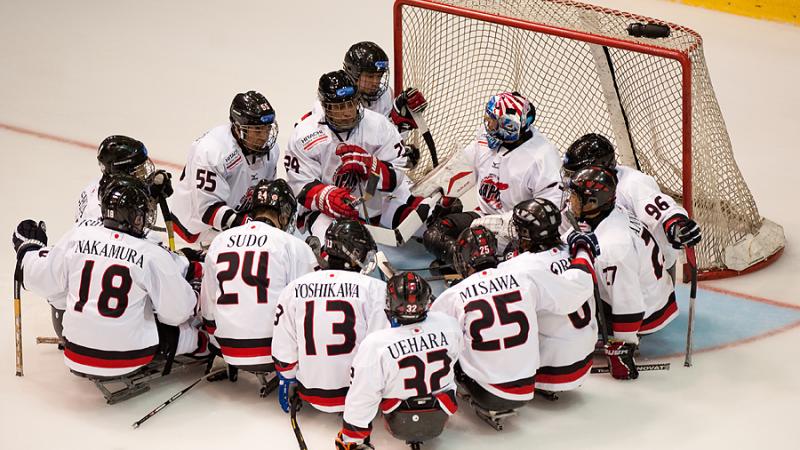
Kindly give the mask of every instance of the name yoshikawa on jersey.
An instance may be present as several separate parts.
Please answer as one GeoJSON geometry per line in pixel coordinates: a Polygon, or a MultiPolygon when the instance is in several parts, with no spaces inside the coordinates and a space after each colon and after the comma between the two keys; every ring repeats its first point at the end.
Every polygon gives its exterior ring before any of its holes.
{"type": "Polygon", "coordinates": [[[482,132],[476,140],[464,149],[466,159],[474,167],[477,184],[476,190],[480,212],[484,214],[496,214],[509,211],[519,202],[536,197],[546,198],[556,204],[560,204],[561,192],[559,188],[561,163],[557,150],[535,127],[531,126],[533,136],[518,147],[510,150],[502,146],[496,151],[489,148],[485,135],[482,132]]]}
{"type": "Polygon", "coordinates": [[[369,332],[390,327],[384,311],[386,283],[360,273],[337,270],[326,270],[307,274],[290,283],[282,292],[278,300],[273,342],[273,356],[277,370],[286,378],[296,378],[298,382],[298,393],[301,398],[319,410],[326,412],[340,412],[344,409],[345,397],[350,385],[350,367],[359,345],[369,332]]]}
{"type": "Polygon", "coordinates": [[[310,248],[300,239],[263,222],[253,221],[241,226],[232,228],[221,233],[213,240],[206,257],[200,296],[203,321],[208,332],[213,335],[226,362],[233,365],[259,365],[272,363],[272,344],[275,309],[280,292],[293,280],[315,269],[317,265],[316,258],[310,248]]]}
{"type": "Polygon", "coordinates": [[[189,152],[187,162],[173,195],[170,199],[170,208],[175,220],[176,230],[183,240],[194,243],[201,233],[211,229],[220,230],[223,217],[228,211],[241,212],[249,209],[253,187],[262,179],[271,180],[275,179],[280,150],[277,142],[266,156],[245,156],[232,133],[230,123],[215,127],[194,141],[189,152]]]}

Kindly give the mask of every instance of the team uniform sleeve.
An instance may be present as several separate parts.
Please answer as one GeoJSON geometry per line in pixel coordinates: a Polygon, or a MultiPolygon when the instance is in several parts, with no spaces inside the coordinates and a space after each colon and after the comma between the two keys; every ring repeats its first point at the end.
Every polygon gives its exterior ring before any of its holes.
{"type": "Polygon", "coordinates": [[[386,283],[376,279],[372,279],[366,292],[366,298],[362,299],[363,314],[367,321],[367,334],[390,327],[390,324],[385,312],[386,283]]]}
{"type": "Polygon", "coordinates": [[[287,167],[286,167],[288,182],[295,195],[299,196],[304,187],[312,183],[321,183],[322,177],[322,168],[321,164],[317,159],[316,154],[312,149],[308,151],[304,151],[297,135],[293,134],[289,141],[286,152],[287,160],[287,167]]]}
{"type": "Polygon", "coordinates": [[[558,275],[547,270],[533,270],[528,273],[533,281],[538,295],[537,310],[544,310],[560,315],[566,315],[579,309],[587,300],[593,296],[594,284],[591,274],[578,268],[571,268],[558,275]]]}
{"type": "Polygon", "coordinates": [[[66,255],[70,242],[69,236],[65,236],[60,242],[50,249],[44,248],[34,251],[29,251],[23,256],[22,264],[24,288],[42,297],[49,298],[66,296],[68,287],[68,271],[66,255]]]}
{"type": "Polygon", "coordinates": [[[291,283],[284,288],[279,296],[276,308],[276,313],[272,344],[273,358],[276,370],[282,374],[285,378],[296,378],[298,357],[298,346],[295,323],[295,315],[294,288],[294,283],[291,283]]]}
{"type": "Polygon", "coordinates": [[[551,201],[556,205],[560,205],[561,201],[562,193],[560,186],[561,181],[560,174],[561,161],[559,160],[557,150],[542,136],[538,137],[543,140],[537,152],[537,154],[526,175],[524,182],[528,189],[532,198],[544,198],[551,201]]]}
{"type": "Polygon", "coordinates": [[[637,256],[634,248],[630,248],[625,255],[618,255],[610,261],[597,260],[596,270],[598,275],[598,283],[602,298],[612,306],[612,312],[611,323],[614,337],[632,343],[638,343],[637,334],[643,320],[645,311],[645,303],[637,269],[630,261],[637,261],[637,256]]]}
{"type": "Polygon", "coordinates": [[[152,302],[159,321],[167,325],[177,326],[189,320],[194,313],[197,303],[196,295],[190,285],[181,273],[181,268],[172,258],[166,250],[160,249],[153,251],[152,255],[145,267],[145,274],[148,294],[152,302]]]}
{"type": "Polygon", "coordinates": [[[227,200],[230,196],[230,187],[224,176],[224,171],[218,161],[213,161],[215,152],[204,147],[201,140],[194,152],[194,157],[189,160],[185,169],[186,176],[195,181],[191,193],[191,202],[197,209],[196,213],[202,222],[218,230],[223,230],[223,224],[228,222],[236,212],[227,205],[227,200]]]}
{"type": "Polygon", "coordinates": [[[653,178],[639,172],[635,176],[635,186],[629,194],[629,200],[635,216],[650,230],[659,230],[666,232],[665,227],[669,222],[677,216],[688,217],[686,210],[682,207],[670,196],[661,192],[659,187],[653,178]]]}
{"type": "Polygon", "coordinates": [[[372,422],[378,411],[385,385],[385,376],[377,348],[368,342],[362,343],[353,362],[352,369],[353,378],[345,402],[342,434],[351,440],[364,439],[369,436],[372,422]]]}
{"type": "Polygon", "coordinates": [[[318,267],[318,263],[316,257],[310,247],[302,241],[294,238],[291,243],[289,256],[291,261],[293,261],[293,266],[289,269],[291,270],[289,280],[294,280],[305,274],[315,271],[318,267]]]}
{"type": "Polygon", "coordinates": [[[216,276],[217,271],[215,262],[217,257],[213,242],[211,247],[207,253],[203,269],[203,274],[199,302],[202,320],[204,329],[212,336],[216,330],[215,313],[217,283],[216,276]]]}

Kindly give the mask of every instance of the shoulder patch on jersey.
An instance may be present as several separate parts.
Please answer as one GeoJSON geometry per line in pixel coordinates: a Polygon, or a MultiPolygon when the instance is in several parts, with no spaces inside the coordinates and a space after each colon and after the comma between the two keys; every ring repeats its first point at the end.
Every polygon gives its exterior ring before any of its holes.
{"type": "Polygon", "coordinates": [[[319,129],[314,131],[300,140],[300,144],[303,146],[303,151],[309,151],[315,146],[320,143],[329,141],[330,137],[322,130],[319,129]]]}
{"type": "Polygon", "coordinates": [[[234,152],[229,155],[225,157],[224,161],[225,169],[230,170],[239,165],[243,160],[242,155],[238,152],[234,152]]]}

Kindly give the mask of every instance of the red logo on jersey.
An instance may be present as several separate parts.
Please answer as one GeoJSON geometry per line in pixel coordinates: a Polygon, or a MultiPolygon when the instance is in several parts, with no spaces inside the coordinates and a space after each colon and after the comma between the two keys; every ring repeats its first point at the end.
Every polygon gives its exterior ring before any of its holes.
{"type": "Polygon", "coordinates": [[[506,183],[501,183],[493,173],[484,178],[480,183],[479,192],[480,197],[488,204],[494,208],[500,210],[502,209],[502,203],[500,199],[501,191],[508,189],[509,185],[506,183]]]}

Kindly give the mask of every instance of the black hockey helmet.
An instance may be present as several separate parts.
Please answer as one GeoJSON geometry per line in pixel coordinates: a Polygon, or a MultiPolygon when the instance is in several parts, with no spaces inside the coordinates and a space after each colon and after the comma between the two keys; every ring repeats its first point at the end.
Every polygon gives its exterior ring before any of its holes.
{"type": "Polygon", "coordinates": [[[337,219],[327,228],[325,236],[325,244],[323,250],[328,255],[328,263],[331,268],[341,268],[345,270],[361,271],[363,273],[371,273],[375,267],[375,254],[377,250],[377,246],[369,231],[361,222],[350,219],[337,219]]]}
{"type": "Polygon", "coordinates": [[[455,252],[453,258],[453,267],[462,277],[466,277],[476,271],[496,267],[498,263],[497,250],[497,240],[494,234],[484,226],[478,225],[478,226],[467,228],[461,232],[456,242],[455,252]]]}
{"type": "Polygon", "coordinates": [[[348,50],[344,58],[343,69],[356,82],[362,98],[368,101],[374,101],[381,97],[388,88],[389,82],[389,60],[387,55],[375,42],[363,41],[352,45],[348,50]],[[365,73],[369,76],[361,77],[365,73]]]}
{"type": "Polygon", "coordinates": [[[357,126],[363,115],[363,108],[360,102],[360,95],[355,81],[343,70],[325,73],[320,77],[318,87],[318,97],[324,111],[327,124],[335,131],[347,131],[357,126]]]}
{"type": "Polygon", "coordinates": [[[580,170],[571,177],[568,186],[568,191],[570,195],[570,207],[577,218],[582,219],[594,217],[598,214],[609,211],[615,207],[616,186],[618,181],[613,169],[599,166],[591,166],[580,170]]]}
{"type": "Polygon", "coordinates": [[[520,202],[513,208],[512,223],[519,241],[519,246],[521,251],[541,252],[562,244],[559,233],[559,229],[561,222],[561,213],[554,203],[544,198],[535,198],[520,202]]]}
{"type": "Polygon", "coordinates": [[[275,111],[263,94],[251,90],[245,93],[237,93],[231,103],[229,116],[232,126],[234,136],[241,147],[254,153],[268,153],[272,148],[277,140],[278,130],[275,111]]]}
{"type": "Polygon", "coordinates": [[[277,227],[283,230],[291,233],[293,230],[295,214],[297,210],[297,202],[293,193],[287,182],[283,179],[267,180],[260,180],[253,190],[252,199],[251,216],[256,220],[264,220],[263,215],[263,211],[272,211],[276,213],[278,222],[277,227]]]}
{"type": "Polygon", "coordinates": [[[126,136],[118,135],[112,135],[103,140],[98,148],[97,159],[101,167],[101,171],[105,174],[116,173],[127,173],[143,180],[154,172],[154,167],[148,156],[148,152],[143,143],[137,140],[126,136]]]}
{"type": "Polygon", "coordinates": [[[579,170],[589,166],[600,166],[612,169],[616,168],[616,160],[614,146],[605,136],[594,133],[590,133],[581,137],[569,146],[563,157],[562,174],[564,178],[568,178],[579,170]]]}
{"type": "Polygon", "coordinates": [[[422,321],[426,318],[432,299],[431,289],[428,283],[420,276],[412,272],[402,272],[391,277],[387,282],[386,314],[393,326],[410,324],[422,321]]]}
{"type": "Polygon", "coordinates": [[[143,237],[147,228],[152,227],[155,216],[155,205],[145,184],[131,177],[113,177],[105,187],[101,201],[101,209],[104,227],[120,231],[138,237],[143,237]]]}

